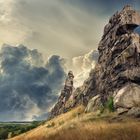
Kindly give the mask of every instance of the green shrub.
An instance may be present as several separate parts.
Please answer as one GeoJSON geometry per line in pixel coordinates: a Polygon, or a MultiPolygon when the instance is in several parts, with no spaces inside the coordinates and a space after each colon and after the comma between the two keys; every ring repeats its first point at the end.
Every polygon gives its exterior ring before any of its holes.
{"type": "Polygon", "coordinates": [[[108,102],[107,100],[106,107],[108,111],[109,109],[109,112],[114,112],[114,104],[113,97],[109,97],[108,102]]]}
{"type": "Polygon", "coordinates": [[[114,112],[115,108],[114,110],[114,104],[113,97],[109,97],[109,98],[103,107],[103,105],[100,106],[100,111],[99,116],[106,111],[113,112],[114,112]]]}

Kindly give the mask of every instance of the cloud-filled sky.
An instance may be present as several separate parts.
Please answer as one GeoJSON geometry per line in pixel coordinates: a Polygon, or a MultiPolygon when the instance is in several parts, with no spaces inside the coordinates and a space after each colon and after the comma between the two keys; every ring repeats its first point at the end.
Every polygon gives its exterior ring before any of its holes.
{"type": "Polygon", "coordinates": [[[0,46],[5,43],[10,45],[5,45],[1,47],[0,56],[0,99],[4,99],[0,103],[0,121],[9,120],[15,118],[18,120],[30,120],[34,118],[42,118],[39,116],[45,116],[48,109],[55,101],[64,81],[66,73],[69,69],[73,70],[76,76],[76,86],[80,85],[87,76],[91,68],[94,68],[95,62],[97,60],[98,54],[96,50],[102,35],[104,26],[112,15],[118,10],[122,9],[126,4],[130,4],[139,11],[140,9],[140,0],[67,0],[0,0],[0,46]],[[22,43],[23,45],[17,45],[22,43]]]}
{"type": "Polygon", "coordinates": [[[0,0],[0,44],[5,43],[14,45],[19,44],[23,44],[30,47],[30,48],[34,48],[38,49],[46,55],[55,54],[60,55],[64,57],[73,57],[84,54],[84,53],[96,48],[99,41],[101,37],[104,25],[107,23],[108,19],[115,11],[119,10],[126,4],[131,4],[136,8],[140,6],[139,0],[118,0],[105,0],[46,0],[0,0]]]}
{"type": "Polygon", "coordinates": [[[42,56],[37,50],[31,50],[26,47],[22,45],[16,47],[7,45],[3,45],[3,46],[0,52],[0,65],[1,69],[0,74],[0,121],[8,121],[12,120],[16,121],[25,120],[31,120],[35,118],[42,118],[39,116],[42,116],[47,113],[47,112],[51,106],[56,101],[57,97],[58,94],[63,85],[63,84],[65,77],[65,69],[64,67],[65,63],[64,59],[59,56],[54,55],[49,58],[46,63],[43,61],[42,56]]]}

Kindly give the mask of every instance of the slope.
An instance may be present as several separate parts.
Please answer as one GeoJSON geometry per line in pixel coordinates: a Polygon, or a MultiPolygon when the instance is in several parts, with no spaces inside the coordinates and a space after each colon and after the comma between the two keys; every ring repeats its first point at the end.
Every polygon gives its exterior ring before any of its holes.
{"type": "Polygon", "coordinates": [[[135,140],[139,140],[140,138],[140,122],[139,120],[127,118],[123,116],[118,117],[117,118],[115,113],[107,113],[98,115],[95,113],[84,113],[84,106],[80,106],[76,108],[67,113],[61,115],[49,121],[48,121],[43,125],[39,126],[39,127],[28,132],[11,139],[9,140],[127,140],[125,139],[130,140],[128,139],[135,140]]]}

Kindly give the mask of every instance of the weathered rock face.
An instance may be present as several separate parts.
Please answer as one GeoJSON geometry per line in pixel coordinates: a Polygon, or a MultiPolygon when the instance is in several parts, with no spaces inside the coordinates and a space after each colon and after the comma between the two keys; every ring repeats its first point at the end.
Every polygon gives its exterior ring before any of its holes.
{"type": "Polygon", "coordinates": [[[140,35],[134,32],[134,29],[140,25],[140,13],[134,10],[129,6],[125,6],[120,12],[116,12],[110,19],[108,24],[106,25],[104,29],[104,33],[98,47],[99,53],[99,57],[98,62],[96,65],[95,69],[91,71],[91,73],[87,81],[86,82],[87,84],[84,83],[86,86],[85,90],[83,91],[85,99],[89,99],[87,101],[93,97],[93,96],[100,95],[101,101],[103,105],[105,104],[109,96],[113,96],[114,92],[114,91],[119,90],[125,86],[129,84],[134,83],[140,85],[140,35]]]}
{"type": "MultiPolygon", "coordinates": [[[[51,114],[50,118],[52,118],[58,115],[66,112],[70,110],[76,106],[81,104],[86,106],[87,105],[89,100],[94,96],[96,95],[96,92],[90,92],[95,90],[95,82],[96,78],[94,77],[95,75],[94,69],[93,72],[92,70],[89,77],[85,82],[84,80],[84,84],[80,87],[76,88],[78,89],[72,90],[70,91],[72,92],[68,92],[71,90],[64,90],[70,87],[67,87],[66,83],[65,85],[63,90],[62,90],[57,103],[55,105],[51,111],[51,113],[49,114],[51,114]],[[65,101],[64,103],[64,100],[66,95],[68,95],[65,101]],[[66,94],[69,93],[71,94],[66,94]]],[[[72,84],[70,89],[73,89],[74,89],[72,84]]],[[[71,80],[72,82],[74,77],[74,76],[72,76],[73,78],[71,80]]],[[[67,77],[66,82],[69,78],[69,75],[68,78],[67,77]]]]}
{"type": "Polygon", "coordinates": [[[136,84],[131,84],[133,83],[129,84],[124,87],[118,91],[114,97],[114,104],[115,108],[121,108],[119,107],[129,109],[135,107],[140,107],[140,85],[136,84]]]}
{"type": "MultiPolygon", "coordinates": [[[[104,29],[104,33],[98,47],[99,53],[99,57],[98,62],[94,70],[92,70],[88,80],[87,81],[87,85],[85,90],[83,91],[86,97],[87,96],[90,101],[89,100],[88,106],[95,103],[96,102],[90,98],[95,96],[100,95],[102,105],[104,105],[106,102],[109,96],[114,96],[114,91],[117,91],[131,83],[135,83],[136,85],[140,85],[140,35],[134,32],[134,29],[140,25],[140,14],[129,6],[125,6],[120,12],[116,12],[110,19],[108,24],[106,25],[104,29]]],[[[132,90],[131,93],[133,92],[132,90]]]]}
{"type": "Polygon", "coordinates": [[[140,107],[135,107],[131,108],[129,111],[128,109],[127,116],[135,117],[136,118],[140,118],[140,107]]]}
{"type": "Polygon", "coordinates": [[[57,103],[56,103],[54,107],[51,111],[51,117],[53,117],[65,112],[66,112],[66,106],[65,108],[66,104],[66,103],[70,97],[71,95],[72,97],[73,89],[74,89],[73,84],[74,75],[73,75],[72,71],[69,71],[68,75],[65,82],[64,89],[62,90],[57,103]]]}
{"type": "Polygon", "coordinates": [[[106,25],[104,29],[104,33],[98,47],[99,53],[99,57],[98,62],[94,70],[91,70],[91,72],[88,79],[84,82],[83,86],[80,87],[76,89],[73,93],[73,99],[71,103],[69,99],[68,102],[67,107],[65,107],[65,109],[69,109],[76,106],[78,104],[82,104],[86,105],[88,104],[91,110],[91,106],[95,106],[96,102],[98,104],[95,99],[94,96],[99,95],[101,104],[104,105],[110,96],[114,96],[114,91],[117,98],[116,90],[119,93],[123,89],[128,89],[126,85],[135,85],[136,88],[137,86],[137,95],[131,95],[133,94],[134,86],[132,89],[127,95],[124,95],[126,92],[121,97],[119,101],[123,101],[125,105],[130,103],[131,102],[130,98],[125,102],[126,100],[122,98],[128,97],[129,95],[133,97],[137,100],[135,96],[139,96],[140,76],[140,35],[135,32],[134,29],[140,25],[140,14],[129,6],[125,6],[120,12],[116,12],[110,19],[108,24],[106,25]],[[88,100],[92,99],[90,102],[88,100]]]}
{"type": "Polygon", "coordinates": [[[125,6],[120,12],[116,12],[110,19],[108,24],[106,25],[104,29],[104,33],[98,47],[99,53],[99,57],[98,62],[94,70],[92,70],[90,75],[88,79],[84,82],[83,86],[85,87],[84,90],[81,90],[80,95],[84,94],[84,100],[86,101],[85,104],[94,96],[98,94],[100,95],[102,104],[104,105],[107,100],[108,96],[113,96],[114,92],[114,91],[118,90],[122,88],[129,83],[134,83],[139,85],[140,83],[140,35],[134,32],[134,29],[140,25],[140,14],[129,6],[125,6]]]}
{"type": "Polygon", "coordinates": [[[103,104],[105,103],[108,97],[109,96],[113,95],[114,91],[123,87],[129,83],[134,83],[139,85],[140,83],[140,38],[139,34],[135,33],[134,30],[136,27],[140,25],[140,14],[129,6],[125,6],[121,12],[118,12],[113,15],[104,29],[104,34],[99,44],[98,51],[99,49],[99,58],[98,63],[96,67],[96,92],[101,95],[101,99],[103,104]]]}
{"type": "Polygon", "coordinates": [[[85,111],[86,113],[89,112],[97,112],[95,111],[99,110],[99,108],[101,104],[101,102],[100,95],[97,95],[95,96],[90,100],[89,101],[85,111]]]}

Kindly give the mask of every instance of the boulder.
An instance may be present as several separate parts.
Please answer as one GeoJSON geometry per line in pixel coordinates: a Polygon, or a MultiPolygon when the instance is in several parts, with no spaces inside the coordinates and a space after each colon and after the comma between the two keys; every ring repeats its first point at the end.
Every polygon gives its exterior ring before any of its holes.
{"type": "Polygon", "coordinates": [[[100,95],[97,95],[95,96],[89,101],[87,106],[85,110],[86,114],[88,112],[94,112],[98,110],[99,110],[99,108],[101,104],[100,95]]]}
{"type": "Polygon", "coordinates": [[[124,114],[128,112],[128,109],[124,108],[117,108],[116,112],[117,112],[118,115],[120,115],[124,114]]]}
{"type": "Polygon", "coordinates": [[[140,118],[140,107],[134,107],[132,108],[128,111],[127,115],[130,116],[137,118],[140,118]]]}
{"type": "Polygon", "coordinates": [[[118,107],[127,108],[129,109],[130,108],[137,107],[139,106],[140,108],[140,85],[135,84],[131,83],[132,84],[129,84],[120,89],[116,94],[114,98],[114,104],[115,108],[120,108],[118,107]]]}

